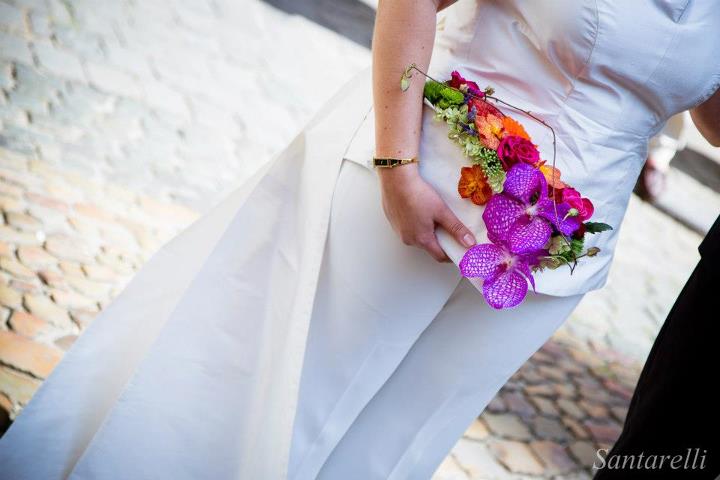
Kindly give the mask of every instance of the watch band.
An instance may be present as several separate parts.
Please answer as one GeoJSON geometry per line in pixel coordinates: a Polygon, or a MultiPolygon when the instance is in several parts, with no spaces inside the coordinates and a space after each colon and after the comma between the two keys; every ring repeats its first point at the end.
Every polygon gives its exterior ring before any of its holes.
{"type": "Polygon", "coordinates": [[[389,158],[373,157],[373,166],[378,167],[391,168],[396,166],[401,165],[418,162],[417,157],[407,158],[389,158]]]}

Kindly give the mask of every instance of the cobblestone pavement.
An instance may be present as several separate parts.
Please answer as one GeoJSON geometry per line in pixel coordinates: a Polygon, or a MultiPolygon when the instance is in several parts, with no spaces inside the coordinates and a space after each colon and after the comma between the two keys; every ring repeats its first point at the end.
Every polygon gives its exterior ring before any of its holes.
{"type": "MultiPolygon", "coordinates": [[[[338,85],[369,61],[367,50],[300,17],[288,15],[258,1],[212,1],[0,0],[0,208],[4,217],[0,230],[0,424],[15,416],[79,334],[159,246],[214,203],[285,144],[338,85]]],[[[608,287],[588,294],[569,321],[513,378],[462,437],[435,475],[435,479],[588,478],[597,448],[611,445],[618,435],[638,372],[660,325],[698,258],[696,249],[701,237],[634,198],[625,221],[608,287]]]]}

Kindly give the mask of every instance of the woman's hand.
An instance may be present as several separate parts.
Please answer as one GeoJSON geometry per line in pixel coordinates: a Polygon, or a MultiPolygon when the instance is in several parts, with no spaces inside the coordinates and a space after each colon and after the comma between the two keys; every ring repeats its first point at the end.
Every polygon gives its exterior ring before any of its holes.
{"type": "Polygon", "coordinates": [[[381,184],[383,209],[393,228],[406,245],[411,245],[424,249],[436,260],[442,262],[449,262],[450,260],[439,244],[435,232],[436,224],[445,229],[461,244],[468,248],[476,243],[474,235],[454,214],[430,184],[419,175],[417,164],[409,164],[392,168],[383,168],[377,169],[381,184]]]}
{"type": "MultiPolygon", "coordinates": [[[[379,0],[372,44],[373,66],[373,90],[375,125],[375,155],[383,157],[412,157],[418,154],[422,119],[424,79],[417,74],[404,93],[400,87],[400,79],[407,66],[413,63],[421,70],[427,70],[432,52],[438,10],[450,4],[454,0],[379,0]]],[[[412,163],[392,168],[379,168],[378,172],[382,186],[382,202],[385,213],[394,229],[400,236],[404,243],[426,249],[437,261],[450,261],[440,246],[435,235],[435,225],[440,225],[453,235],[460,243],[469,247],[475,243],[473,235],[458,219],[430,185],[421,178],[416,165],[412,163]]]]}

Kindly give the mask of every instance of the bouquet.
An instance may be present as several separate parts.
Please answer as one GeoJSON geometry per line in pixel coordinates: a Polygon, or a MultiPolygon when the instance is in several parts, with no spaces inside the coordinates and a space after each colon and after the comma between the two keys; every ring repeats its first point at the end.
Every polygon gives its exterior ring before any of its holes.
{"type": "Polygon", "coordinates": [[[448,137],[462,149],[470,164],[459,171],[458,195],[484,208],[482,217],[486,227],[489,243],[478,244],[467,250],[459,264],[462,276],[483,278],[483,296],[490,306],[497,309],[514,307],[523,301],[530,287],[535,288],[534,274],[546,268],[554,269],[567,265],[572,273],[579,258],[595,256],[599,251],[598,247],[584,248],[585,235],[611,230],[610,225],[588,220],[595,214],[592,202],[571,186],[561,181],[561,172],[555,165],[555,131],[543,120],[496,97],[492,88],[479,89],[477,83],[465,79],[455,70],[446,82],[439,82],[421,71],[414,64],[406,68],[401,79],[401,90],[407,90],[413,69],[427,77],[424,89],[424,100],[436,111],[436,119],[445,121],[449,128],[448,137]],[[523,113],[551,130],[553,139],[553,158],[550,164],[543,160],[537,147],[519,122],[501,111],[497,105],[502,105],[523,113]]]}

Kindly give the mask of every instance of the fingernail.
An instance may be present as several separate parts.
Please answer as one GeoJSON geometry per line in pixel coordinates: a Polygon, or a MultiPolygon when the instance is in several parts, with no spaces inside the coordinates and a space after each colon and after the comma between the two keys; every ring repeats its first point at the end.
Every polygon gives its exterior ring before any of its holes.
{"type": "Polygon", "coordinates": [[[476,241],[473,235],[469,233],[467,233],[463,238],[463,242],[466,247],[471,247],[475,245],[476,241]]]}

